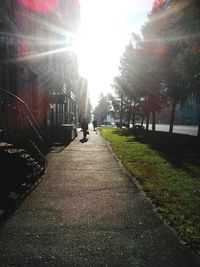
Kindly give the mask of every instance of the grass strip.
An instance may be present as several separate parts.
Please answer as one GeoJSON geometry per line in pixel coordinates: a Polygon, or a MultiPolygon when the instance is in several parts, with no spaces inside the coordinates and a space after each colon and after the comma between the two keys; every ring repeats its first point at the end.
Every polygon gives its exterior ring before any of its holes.
{"type": "Polygon", "coordinates": [[[199,254],[200,248],[200,214],[199,210],[200,204],[200,146],[196,137],[185,136],[176,134],[172,135],[168,133],[154,132],[156,133],[137,130],[135,131],[126,129],[106,128],[101,128],[101,135],[109,142],[113,150],[119,158],[127,170],[139,181],[147,195],[151,198],[157,209],[167,223],[174,228],[182,240],[195,249],[199,254]]]}

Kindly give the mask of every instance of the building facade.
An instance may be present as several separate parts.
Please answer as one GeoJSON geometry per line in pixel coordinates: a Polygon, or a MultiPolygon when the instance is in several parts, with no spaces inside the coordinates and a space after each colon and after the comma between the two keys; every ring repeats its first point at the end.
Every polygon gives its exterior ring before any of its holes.
{"type": "Polygon", "coordinates": [[[79,78],[76,54],[73,50],[73,40],[79,24],[80,18],[80,8],[77,0],[58,0],[40,1],[34,0],[30,1],[26,0],[0,0],[0,88],[9,92],[17,96],[24,101],[34,116],[38,123],[43,129],[47,129],[65,124],[76,123],[76,93],[79,91],[77,82],[79,78]]]}

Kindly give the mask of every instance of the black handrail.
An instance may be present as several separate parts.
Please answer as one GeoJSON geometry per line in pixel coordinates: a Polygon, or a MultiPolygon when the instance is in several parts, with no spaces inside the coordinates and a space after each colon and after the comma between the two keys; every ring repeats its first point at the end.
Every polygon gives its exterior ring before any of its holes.
{"type": "MultiPolygon", "coordinates": [[[[42,136],[43,134],[42,130],[41,129],[35,120],[35,119],[32,114],[30,110],[24,101],[15,95],[10,92],[0,88],[0,92],[8,96],[8,95],[15,100],[16,100],[20,103],[21,103],[23,107],[25,107],[26,110],[31,119],[31,120],[34,124],[34,126],[36,129],[39,135],[42,136]]],[[[7,103],[10,104],[11,104],[11,102],[7,103]]],[[[0,99],[1,101],[1,97],[0,95],[0,99]]]]}
{"type": "Polygon", "coordinates": [[[7,91],[0,88],[0,129],[3,137],[6,141],[11,143],[17,147],[25,149],[29,154],[41,164],[46,164],[46,159],[45,155],[47,151],[47,146],[44,140],[44,135],[42,131],[33,116],[30,110],[23,100],[11,93],[7,91]]]}

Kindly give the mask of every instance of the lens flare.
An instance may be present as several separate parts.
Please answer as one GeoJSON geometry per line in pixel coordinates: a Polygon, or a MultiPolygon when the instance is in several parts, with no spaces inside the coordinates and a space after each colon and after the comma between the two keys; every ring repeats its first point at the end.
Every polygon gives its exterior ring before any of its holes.
{"type": "Polygon", "coordinates": [[[48,13],[54,11],[58,5],[59,0],[42,0],[44,1],[38,0],[17,0],[19,3],[28,9],[29,9],[35,12],[40,13],[48,13]]]}

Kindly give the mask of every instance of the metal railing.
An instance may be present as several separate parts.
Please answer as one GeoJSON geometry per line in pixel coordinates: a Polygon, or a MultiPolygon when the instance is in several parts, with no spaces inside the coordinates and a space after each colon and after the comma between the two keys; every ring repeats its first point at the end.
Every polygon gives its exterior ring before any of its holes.
{"type": "Polygon", "coordinates": [[[45,143],[43,133],[34,118],[30,110],[23,100],[9,92],[0,88],[0,142],[12,144],[15,149],[20,149],[25,151],[25,153],[32,157],[41,167],[44,171],[47,163],[45,154],[46,155],[48,148],[47,144],[45,143]]]}

